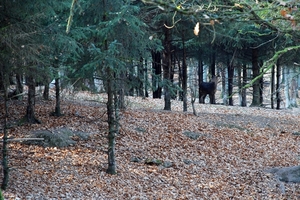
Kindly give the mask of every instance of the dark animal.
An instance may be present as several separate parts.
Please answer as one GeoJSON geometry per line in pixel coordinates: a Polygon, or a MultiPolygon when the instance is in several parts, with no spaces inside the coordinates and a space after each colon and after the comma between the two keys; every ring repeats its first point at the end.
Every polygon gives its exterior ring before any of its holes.
{"type": "Polygon", "coordinates": [[[211,104],[215,104],[215,96],[217,85],[218,80],[217,76],[215,76],[209,81],[211,82],[204,82],[200,83],[199,88],[199,102],[204,104],[205,103],[205,99],[207,95],[209,95],[210,101],[211,104]]]}

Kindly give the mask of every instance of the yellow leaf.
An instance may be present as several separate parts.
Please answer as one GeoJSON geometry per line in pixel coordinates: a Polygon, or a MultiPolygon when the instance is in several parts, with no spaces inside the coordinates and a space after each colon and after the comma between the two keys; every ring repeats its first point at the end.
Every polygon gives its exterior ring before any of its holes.
{"type": "Polygon", "coordinates": [[[200,25],[198,21],[194,28],[194,33],[197,37],[200,31],[200,25]]]}

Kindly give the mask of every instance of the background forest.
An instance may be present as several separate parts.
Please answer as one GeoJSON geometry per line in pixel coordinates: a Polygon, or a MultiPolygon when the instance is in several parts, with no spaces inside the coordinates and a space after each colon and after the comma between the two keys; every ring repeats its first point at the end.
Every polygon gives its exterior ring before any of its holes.
{"type": "MultiPolygon", "coordinates": [[[[197,122],[206,130],[211,129],[208,124],[220,115],[214,114],[224,112],[232,106],[246,107],[246,112],[256,113],[256,109],[266,109],[279,119],[281,111],[298,107],[299,101],[300,75],[299,45],[300,35],[300,3],[295,0],[286,1],[282,0],[267,1],[247,0],[238,1],[158,0],[117,0],[113,1],[101,0],[56,0],[50,1],[0,0],[0,88],[2,148],[2,190],[9,188],[10,163],[17,160],[15,152],[43,143],[43,149],[33,151],[53,151],[54,146],[45,146],[48,136],[50,142],[59,135],[71,136],[82,145],[98,146],[106,155],[95,155],[106,160],[105,170],[107,174],[119,176],[117,163],[118,137],[127,131],[133,129],[142,135],[147,129],[140,124],[133,128],[129,127],[138,122],[130,119],[134,116],[138,118],[145,115],[143,124],[155,116],[162,127],[167,127],[175,131],[183,131],[184,127],[171,128],[168,119],[171,115],[181,123],[184,118],[197,122]],[[166,116],[162,120],[156,112],[146,114],[143,109],[158,108],[162,110],[177,112],[166,116]],[[202,109],[217,109],[201,121],[202,109]],[[85,94],[85,100],[78,98],[78,94],[85,94]],[[204,103],[216,104],[223,107],[213,107],[204,103]],[[87,132],[96,134],[97,130],[102,133],[85,136],[87,132]],[[73,124],[71,129],[65,129],[68,123],[73,124]],[[43,131],[27,136],[38,129],[43,131]],[[138,114],[131,111],[133,107],[137,109],[138,114]],[[81,106],[73,102],[79,100],[81,106]]],[[[162,167],[168,170],[176,165],[163,156],[156,155],[150,159],[136,156],[129,158],[130,164],[143,162],[150,166],[153,173],[158,168],[162,167]]],[[[296,137],[299,133],[299,113],[295,114],[291,111],[290,116],[282,114],[282,117],[292,118],[294,123],[281,125],[268,123],[274,130],[285,133],[287,128],[296,137]]],[[[245,138],[249,137],[261,124],[253,122],[249,128],[241,124],[226,128],[238,129],[245,138]]],[[[209,140],[211,134],[189,135],[203,128],[190,129],[183,132],[194,139],[209,140]]],[[[200,166],[202,161],[186,159],[184,163],[200,166]]],[[[135,198],[128,193],[119,194],[119,198],[135,198]]],[[[298,152],[295,143],[300,139],[295,139],[290,151],[298,152]]],[[[53,145],[62,148],[74,145],[72,141],[63,145],[53,145]]],[[[176,194],[174,198],[191,198],[196,196],[187,196],[176,194]]],[[[210,191],[199,196],[207,197],[217,193],[210,191]]],[[[233,197],[238,194],[228,192],[223,197],[233,197]]],[[[139,145],[145,143],[147,137],[141,136],[139,145]]],[[[263,197],[270,196],[271,189],[263,192],[263,197]]],[[[263,166],[278,166],[278,164],[267,162],[263,166]]],[[[120,171],[125,170],[125,163],[120,163],[120,171]]],[[[87,153],[76,148],[70,152],[87,153]]],[[[240,139],[228,132],[233,141],[240,139]]],[[[290,156],[291,165],[299,165],[290,156]]],[[[38,170],[33,172],[42,176],[43,172],[38,170]]],[[[129,148],[121,145],[120,151],[129,148]]],[[[285,193],[281,187],[279,191],[280,195],[285,193]]],[[[230,123],[229,116],[224,123],[230,123]]],[[[174,187],[181,187],[173,181],[174,187]]],[[[245,117],[245,121],[255,120],[245,117]]],[[[242,116],[239,112],[233,116],[242,116]]],[[[104,165],[96,162],[92,165],[104,165]]],[[[206,150],[214,147],[207,146],[206,150]]],[[[214,185],[210,189],[218,187],[214,185]]]]}

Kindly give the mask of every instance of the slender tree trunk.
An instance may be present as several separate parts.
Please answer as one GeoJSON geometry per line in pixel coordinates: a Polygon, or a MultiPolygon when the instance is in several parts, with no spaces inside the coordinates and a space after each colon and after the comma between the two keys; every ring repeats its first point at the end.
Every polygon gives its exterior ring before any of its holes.
{"type": "MultiPolygon", "coordinates": [[[[198,63],[198,94],[200,94],[200,84],[203,82],[203,65],[202,60],[203,59],[199,58],[198,63]]],[[[201,103],[200,95],[199,96],[199,103],[201,103]]]]}
{"type": "Polygon", "coordinates": [[[233,81],[234,73],[234,69],[233,65],[229,62],[228,63],[228,89],[229,101],[229,105],[233,106],[233,100],[232,96],[233,92],[233,81]]]}
{"type": "Polygon", "coordinates": [[[259,98],[260,104],[262,107],[263,103],[263,97],[264,83],[264,77],[262,76],[259,80],[259,98]]]}
{"type": "Polygon", "coordinates": [[[23,121],[33,124],[38,123],[38,124],[41,123],[35,116],[34,108],[35,104],[35,82],[33,77],[31,76],[33,75],[29,75],[27,80],[28,88],[28,102],[26,111],[26,115],[24,116],[23,121]]]}
{"type": "Polygon", "coordinates": [[[161,82],[161,75],[162,71],[161,64],[161,54],[160,52],[156,52],[152,51],[152,68],[153,72],[152,79],[153,97],[154,98],[161,98],[162,91],[161,82]]]}
{"type": "Polygon", "coordinates": [[[290,88],[289,81],[289,70],[288,66],[284,66],[283,73],[283,80],[282,82],[284,83],[284,87],[285,101],[285,106],[286,108],[290,108],[290,101],[289,86],[290,88]]]}
{"type": "Polygon", "coordinates": [[[53,114],[55,116],[62,116],[60,104],[61,103],[60,100],[60,78],[55,78],[55,85],[56,97],[56,101],[55,110],[53,114]]]}
{"type": "Polygon", "coordinates": [[[3,131],[3,138],[2,155],[2,159],[3,177],[2,182],[1,189],[4,190],[7,188],[9,179],[9,175],[8,158],[8,140],[7,142],[8,136],[7,126],[8,110],[8,96],[6,82],[7,82],[4,77],[4,72],[3,74],[1,73],[5,70],[1,70],[0,75],[0,80],[3,84],[4,94],[4,112],[3,131]]]}
{"type": "Polygon", "coordinates": [[[238,81],[237,79],[238,85],[238,93],[239,101],[239,105],[242,105],[242,68],[240,66],[237,68],[238,78],[237,76],[238,81]]]}
{"type": "MultiPolygon", "coordinates": [[[[114,73],[110,67],[106,65],[106,72],[107,78],[105,81],[107,84],[107,97],[108,95],[107,103],[107,107],[108,127],[108,152],[107,150],[108,156],[108,167],[106,171],[109,174],[116,174],[116,168],[115,151],[115,147],[116,127],[116,123],[120,123],[116,120],[114,113],[115,103],[117,103],[118,102],[114,102],[114,96],[115,92],[113,87],[117,85],[115,85],[114,73]]],[[[107,52],[108,48],[107,40],[105,40],[104,44],[104,48],[107,52]]],[[[103,4],[104,10],[106,7],[106,0],[103,0],[103,4]]],[[[106,21],[106,15],[103,15],[103,21],[106,21]]]]}
{"type": "Polygon", "coordinates": [[[281,62],[277,61],[276,70],[276,104],[277,102],[276,109],[278,110],[280,109],[281,99],[280,85],[281,79],[281,70],[280,63],[281,62]]]}
{"type": "Polygon", "coordinates": [[[43,98],[45,100],[49,100],[49,89],[50,91],[49,82],[48,84],[46,83],[44,87],[43,98]]]}
{"type": "Polygon", "coordinates": [[[144,91],[145,96],[143,97],[149,97],[148,88],[148,68],[147,59],[145,60],[144,71],[144,85],[145,93],[144,91]]]}
{"type": "Polygon", "coordinates": [[[21,75],[18,73],[16,73],[16,95],[18,95],[18,100],[22,100],[23,99],[23,95],[19,95],[23,93],[23,88],[22,79],[22,75],[21,75]]]}
{"type": "Polygon", "coordinates": [[[291,70],[290,74],[291,78],[290,83],[290,106],[293,107],[298,107],[297,102],[298,85],[297,82],[297,75],[295,66],[294,66],[289,70],[291,70]]]}
{"type": "Polygon", "coordinates": [[[113,86],[113,82],[112,78],[113,76],[111,71],[108,67],[107,72],[107,96],[108,94],[107,106],[108,126],[109,126],[108,135],[108,167],[106,171],[107,173],[112,174],[116,174],[116,170],[115,151],[115,138],[116,134],[115,125],[114,106],[114,99],[113,86]]]}
{"type": "Polygon", "coordinates": [[[164,27],[165,38],[164,41],[163,61],[163,69],[164,87],[164,110],[171,110],[171,93],[170,88],[172,83],[171,80],[171,69],[172,71],[171,64],[171,29],[164,27]]]}
{"type": "Polygon", "coordinates": [[[241,105],[242,107],[246,107],[247,105],[247,97],[246,88],[243,87],[247,84],[247,65],[243,65],[243,75],[242,75],[243,77],[243,81],[242,88],[243,86],[242,91],[242,100],[241,105]]]}
{"type": "Polygon", "coordinates": [[[187,77],[188,79],[187,75],[187,71],[186,54],[185,46],[184,33],[182,36],[183,51],[183,55],[182,70],[182,82],[183,98],[183,111],[186,112],[187,110],[187,77]]]}
{"type": "Polygon", "coordinates": [[[272,66],[271,73],[271,92],[270,90],[271,94],[271,108],[274,109],[274,98],[275,84],[275,66],[272,66]]]}
{"type": "Polygon", "coordinates": [[[211,64],[209,69],[209,73],[211,77],[212,77],[216,75],[215,71],[216,61],[216,52],[214,44],[212,47],[211,62],[211,64]]]}
{"type": "Polygon", "coordinates": [[[138,66],[138,70],[137,83],[138,81],[137,88],[137,94],[138,92],[137,96],[142,97],[144,97],[144,92],[143,88],[144,82],[144,72],[143,59],[141,56],[138,66]]]}
{"type": "MultiPolygon", "coordinates": [[[[253,96],[251,106],[261,106],[260,100],[261,102],[260,95],[260,78],[259,80],[255,81],[253,85],[253,96]]],[[[258,56],[258,49],[252,49],[252,64],[253,78],[257,77],[259,74],[258,56]]]]}
{"type": "MultiPolygon", "coordinates": [[[[182,68],[181,63],[177,56],[176,57],[178,69],[178,86],[181,88],[184,88],[182,87],[183,77],[183,66],[182,68]]],[[[179,92],[179,101],[183,101],[183,89],[180,91],[179,92]]],[[[176,66],[176,63],[175,64],[176,66]]]]}
{"type": "Polygon", "coordinates": [[[226,67],[222,66],[221,71],[221,75],[222,81],[221,79],[222,85],[222,95],[223,103],[224,105],[228,105],[228,86],[227,88],[228,84],[228,70],[226,70],[226,67]]]}

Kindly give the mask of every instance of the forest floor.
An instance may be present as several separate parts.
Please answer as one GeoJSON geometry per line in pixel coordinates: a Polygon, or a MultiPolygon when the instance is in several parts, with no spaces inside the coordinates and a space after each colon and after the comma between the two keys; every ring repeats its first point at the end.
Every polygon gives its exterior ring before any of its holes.
{"type": "MultiPolygon", "coordinates": [[[[7,190],[3,192],[6,199],[48,199],[205,199],[300,199],[300,184],[282,182],[267,170],[273,167],[283,167],[300,165],[300,150],[299,146],[300,138],[300,109],[291,109],[275,110],[263,108],[196,104],[198,116],[194,116],[190,104],[187,112],[182,112],[182,102],[172,101],[172,111],[163,111],[163,100],[146,98],[146,99],[130,97],[126,99],[128,109],[120,113],[121,121],[120,133],[116,140],[116,153],[117,175],[110,175],[105,172],[107,165],[107,131],[105,99],[103,95],[91,95],[87,93],[82,93],[70,99],[62,101],[61,106],[64,116],[56,117],[48,115],[54,110],[55,101],[48,101],[36,100],[36,116],[43,124],[16,126],[9,129],[9,137],[14,138],[23,138],[38,130],[53,130],[59,128],[67,128],[74,131],[80,131],[89,134],[88,139],[73,138],[76,143],[70,146],[61,148],[55,147],[42,147],[38,145],[30,145],[12,141],[9,146],[9,161],[10,171],[9,184],[7,190]],[[161,164],[153,162],[158,160],[161,164]]],[[[25,114],[26,101],[10,101],[9,106],[9,123],[19,119],[25,114]]],[[[3,104],[1,104],[1,114],[3,114],[3,104]]],[[[4,177],[1,173],[0,180],[4,177]]]]}

